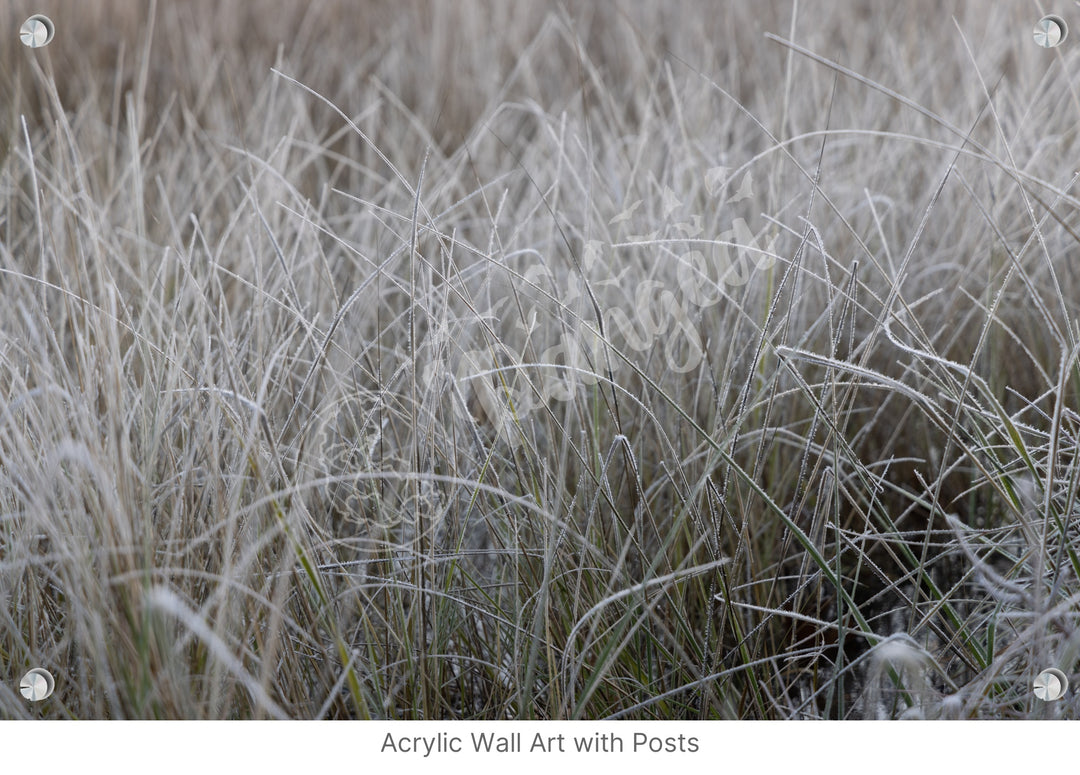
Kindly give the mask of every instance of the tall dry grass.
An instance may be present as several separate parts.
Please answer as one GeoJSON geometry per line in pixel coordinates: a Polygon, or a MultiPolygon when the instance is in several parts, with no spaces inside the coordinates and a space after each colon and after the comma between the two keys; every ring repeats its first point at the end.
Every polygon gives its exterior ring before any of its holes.
{"type": "Polygon", "coordinates": [[[1077,341],[1076,56],[1071,44],[1043,52],[1029,40],[1039,10],[1030,4],[732,3],[262,2],[161,2],[10,3],[0,20],[5,41],[31,11],[52,16],[58,38],[42,51],[7,45],[0,53],[0,390],[0,712],[9,717],[626,718],[1073,717],[1075,701],[1038,704],[1029,683],[1044,666],[1071,672],[1077,656],[1077,341]],[[32,665],[57,674],[56,695],[36,706],[19,697],[15,682],[32,665]]]}

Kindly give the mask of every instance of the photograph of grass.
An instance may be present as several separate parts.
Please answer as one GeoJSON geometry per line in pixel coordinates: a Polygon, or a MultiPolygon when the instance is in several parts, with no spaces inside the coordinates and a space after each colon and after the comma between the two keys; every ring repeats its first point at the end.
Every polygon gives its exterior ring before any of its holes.
{"type": "Polygon", "coordinates": [[[1047,13],[1080,24],[1077,4],[855,0],[833,3],[618,0],[510,3],[493,0],[12,1],[0,14],[0,717],[19,719],[707,719],[1076,718],[1076,694],[1045,702],[1031,688],[1047,668],[1071,681],[1079,654],[1080,432],[1080,40],[1032,33],[1047,13]],[[35,667],[55,675],[53,695],[34,703],[20,695],[19,679],[35,667]],[[56,24],[48,46],[20,45],[19,26],[38,12],[56,24]]]}

